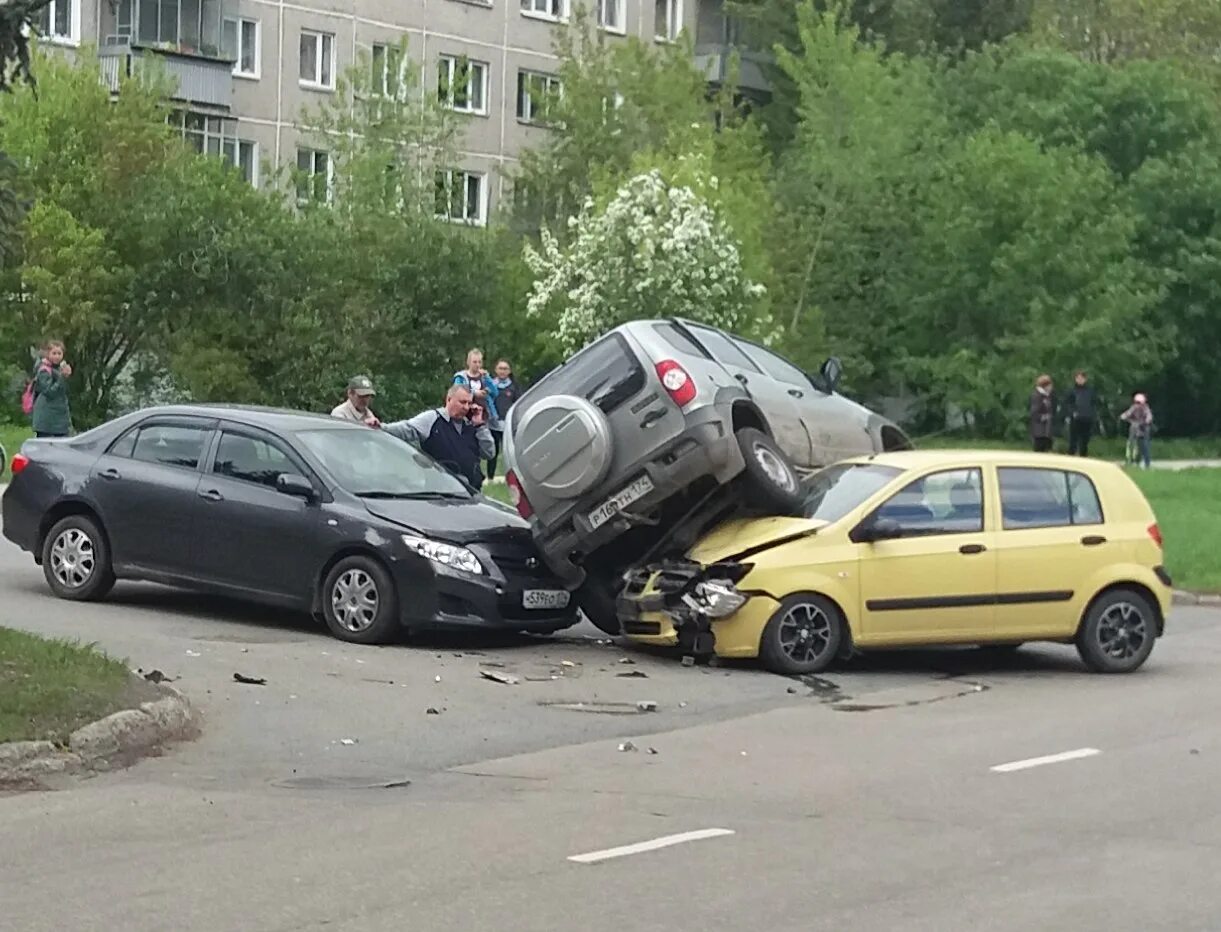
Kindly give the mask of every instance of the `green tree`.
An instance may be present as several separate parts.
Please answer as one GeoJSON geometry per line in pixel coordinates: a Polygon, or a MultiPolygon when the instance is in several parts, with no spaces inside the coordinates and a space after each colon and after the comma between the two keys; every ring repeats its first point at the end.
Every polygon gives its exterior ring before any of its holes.
{"type": "Polygon", "coordinates": [[[916,214],[950,140],[937,88],[938,70],[927,61],[898,54],[887,55],[877,46],[863,41],[859,27],[807,4],[800,11],[801,53],[779,52],[780,62],[799,93],[799,121],[792,147],[781,157],[776,185],[778,212],[771,243],[775,272],[772,309],[784,328],[790,354],[809,365],[832,349],[845,358],[850,379],[856,389],[894,387],[896,345],[889,335],[899,323],[906,295],[902,274],[908,265],[916,214]]]}
{"type": "Polygon", "coordinates": [[[1023,430],[1022,405],[1038,372],[1047,371],[1064,379],[1075,367],[1088,366],[1099,385],[1121,385],[1125,380],[1157,371],[1164,343],[1150,325],[1147,315],[1157,296],[1157,282],[1132,251],[1138,218],[1117,190],[1116,181],[1100,159],[1064,148],[1043,150],[1037,142],[1016,134],[986,128],[946,158],[939,178],[921,207],[916,244],[906,276],[908,297],[900,322],[889,334],[902,349],[901,369],[910,385],[934,405],[951,404],[970,412],[987,436],[1023,430]]]}
{"type": "Polygon", "coordinates": [[[689,187],[673,184],[655,170],[628,180],[604,208],[595,209],[592,200],[574,222],[571,242],[565,249],[544,229],[539,250],[527,245],[526,260],[536,276],[527,313],[556,323],[552,335],[565,354],[573,353],[613,326],[642,316],[681,317],[705,321],[738,332],[768,335],[768,321],[759,317],[753,306],[764,290],[745,276],[734,237],[712,208],[689,187]]]}
{"type": "Polygon", "coordinates": [[[1214,71],[1217,63],[1217,50],[1221,45],[1221,5],[1211,0],[1036,0],[1033,17],[1034,31],[1039,38],[1071,51],[1092,62],[1110,63],[1139,59],[1176,59],[1195,68],[1214,71]]]}
{"type": "Polygon", "coordinates": [[[513,178],[515,193],[514,221],[518,228],[534,232],[543,227],[564,240],[568,218],[581,210],[587,198],[615,189],[629,176],[643,153],[649,158],[673,159],[690,152],[697,140],[715,134],[718,118],[722,126],[735,120],[726,97],[709,101],[706,77],[692,64],[693,49],[687,41],[661,45],[646,44],[635,38],[612,42],[592,26],[586,14],[576,13],[569,28],[559,34],[556,51],[561,61],[557,73],[563,89],[545,101],[546,121],[552,126],[545,143],[522,153],[521,165],[513,178]]]}

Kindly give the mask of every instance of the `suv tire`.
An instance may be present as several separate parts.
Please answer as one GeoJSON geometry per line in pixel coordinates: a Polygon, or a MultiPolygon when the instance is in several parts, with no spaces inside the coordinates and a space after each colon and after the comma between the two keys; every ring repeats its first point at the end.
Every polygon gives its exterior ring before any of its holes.
{"type": "Polygon", "coordinates": [[[622,626],[617,614],[616,595],[613,582],[601,575],[587,571],[586,579],[574,594],[577,604],[592,624],[606,634],[615,637],[622,635],[622,626]]]}
{"type": "Polygon", "coordinates": [[[768,435],[754,428],[741,428],[735,435],[745,463],[743,481],[747,488],[748,498],[753,506],[764,511],[790,514],[798,510],[804,502],[800,481],[795,467],[790,459],[768,435]]]}

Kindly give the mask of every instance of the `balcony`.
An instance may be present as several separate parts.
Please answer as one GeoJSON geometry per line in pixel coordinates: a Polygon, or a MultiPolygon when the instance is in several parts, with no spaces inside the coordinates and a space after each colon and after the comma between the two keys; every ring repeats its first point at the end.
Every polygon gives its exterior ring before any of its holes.
{"type": "Polygon", "coordinates": [[[721,86],[729,79],[732,58],[736,51],[738,57],[738,87],[743,93],[757,95],[771,95],[771,86],[764,69],[774,60],[770,53],[753,51],[728,44],[696,44],[694,58],[696,66],[703,72],[710,83],[721,86]]]}
{"type": "Polygon", "coordinates": [[[99,53],[104,84],[117,93],[122,77],[131,75],[148,61],[156,61],[173,83],[172,98],[197,105],[228,110],[231,104],[233,56],[224,47],[224,22],[235,6],[235,0],[120,0],[116,3],[101,4],[103,43],[99,53]]]}

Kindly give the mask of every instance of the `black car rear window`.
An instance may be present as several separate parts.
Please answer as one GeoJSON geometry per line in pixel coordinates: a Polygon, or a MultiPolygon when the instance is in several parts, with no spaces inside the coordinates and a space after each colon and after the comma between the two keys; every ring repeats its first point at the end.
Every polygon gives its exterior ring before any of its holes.
{"type": "Polygon", "coordinates": [[[621,335],[612,333],[581,351],[563,365],[554,370],[537,383],[515,405],[521,409],[515,417],[520,418],[533,403],[543,398],[563,394],[585,398],[608,414],[644,389],[646,378],[645,371],[636,355],[621,335]]]}

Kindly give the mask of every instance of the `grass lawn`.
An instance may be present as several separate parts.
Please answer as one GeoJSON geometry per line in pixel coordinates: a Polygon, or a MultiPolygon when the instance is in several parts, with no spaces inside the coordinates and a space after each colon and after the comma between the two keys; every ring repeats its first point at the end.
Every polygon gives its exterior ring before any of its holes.
{"type": "MultiPolygon", "coordinates": [[[[1152,451],[1154,460],[1205,459],[1221,459],[1221,437],[1181,438],[1166,438],[1154,437],[1152,451]]],[[[1030,449],[1030,443],[1024,439],[993,440],[952,434],[944,434],[925,438],[913,438],[917,449],[1030,449]]],[[[1090,446],[1090,456],[1120,461],[1124,459],[1126,444],[1126,436],[1093,437],[1090,446]]],[[[1054,453],[1067,453],[1067,439],[1061,435],[1055,439],[1054,453]]]]}
{"type": "Polygon", "coordinates": [[[29,426],[0,423],[0,444],[4,449],[7,455],[7,459],[3,472],[0,472],[0,482],[7,482],[9,476],[7,462],[14,454],[18,452],[22,443],[32,435],[29,426]]]}
{"type": "Polygon", "coordinates": [[[1221,525],[1221,469],[1192,469],[1177,472],[1133,471],[1133,478],[1146,494],[1156,514],[1165,543],[1166,565],[1177,587],[1199,592],[1221,592],[1221,549],[1217,542],[1218,529],[1221,525]]]}
{"type": "Polygon", "coordinates": [[[117,711],[157,698],[157,693],[151,685],[134,678],[125,665],[87,646],[67,641],[46,639],[0,626],[0,742],[27,740],[65,741],[75,729],[117,711]]]}

